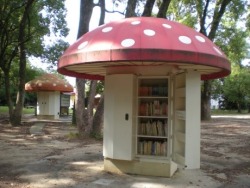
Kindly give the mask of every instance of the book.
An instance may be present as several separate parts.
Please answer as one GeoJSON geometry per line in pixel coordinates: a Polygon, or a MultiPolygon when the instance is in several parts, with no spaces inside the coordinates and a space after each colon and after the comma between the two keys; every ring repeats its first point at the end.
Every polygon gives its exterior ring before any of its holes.
{"type": "Polygon", "coordinates": [[[140,141],[138,145],[138,154],[143,155],[150,155],[163,156],[167,156],[167,141],[162,141],[164,142],[158,141],[154,141],[148,140],[150,141],[143,140],[145,141],[140,141]]]}

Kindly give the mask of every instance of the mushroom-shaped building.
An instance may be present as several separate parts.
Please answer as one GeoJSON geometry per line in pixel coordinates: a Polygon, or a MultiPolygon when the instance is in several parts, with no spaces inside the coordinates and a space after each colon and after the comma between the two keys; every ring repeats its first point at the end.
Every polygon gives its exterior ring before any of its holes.
{"type": "Polygon", "coordinates": [[[66,75],[90,79],[105,79],[104,139],[104,169],[109,171],[161,176],[171,176],[177,168],[177,164],[189,169],[200,168],[200,79],[212,79],[226,76],[230,74],[230,63],[222,51],[206,37],[192,29],[179,23],[160,18],[146,17],[137,17],[119,20],[105,24],[84,35],[68,48],[59,60],[58,67],[58,72],[66,75]]]}
{"type": "Polygon", "coordinates": [[[63,92],[73,92],[73,88],[69,83],[58,76],[54,74],[42,74],[44,75],[38,77],[33,80],[30,81],[25,84],[25,90],[28,92],[37,92],[37,117],[40,118],[59,119],[60,114],[67,109],[68,109],[70,101],[70,96],[68,95],[63,95],[63,92]]]}

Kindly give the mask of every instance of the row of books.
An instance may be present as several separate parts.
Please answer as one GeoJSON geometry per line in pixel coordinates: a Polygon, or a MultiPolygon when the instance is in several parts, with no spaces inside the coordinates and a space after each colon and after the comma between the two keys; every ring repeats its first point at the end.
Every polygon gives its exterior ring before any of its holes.
{"type": "Polygon", "coordinates": [[[139,89],[139,96],[167,96],[168,94],[168,87],[166,86],[140,86],[139,89]]]}
{"type": "Polygon", "coordinates": [[[162,102],[158,100],[154,100],[153,102],[141,102],[139,106],[139,115],[142,116],[160,116],[167,115],[168,113],[168,106],[167,102],[162,102]]]}
{"type": "Polygon", "coordinates": [[[146,122],[140,122],[138,129],[138,133],[139,135],[156,136],[167,136],[168,134],[168,129],[167,120],[157,120],[155,121],[149,120],[146,122]]]}
{"type": "Polygon", "coordinates": [[[158,141],[139,141],[138,146],[138,154],[141,155],[150,155],[163,156],[167,156],[167,141],[162,142],[158,141]]]}

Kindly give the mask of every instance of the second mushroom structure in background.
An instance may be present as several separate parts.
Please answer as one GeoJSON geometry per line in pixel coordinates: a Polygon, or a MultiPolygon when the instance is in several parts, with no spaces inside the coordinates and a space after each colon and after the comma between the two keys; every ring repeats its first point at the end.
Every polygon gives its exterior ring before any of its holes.
{"type": "Polygon", "coordinates": [[[58,73],[81,78],[105,80],[104,138],[103,154],[104,158],[104,170],[112,172],[120,172],[147,175],[171,177],[178,167],[190,169],[200,168],[200,106],[201,80],[220,78],[229,75],[231,70],[230,63],[222,51],[204,35],[182,24],[165,19],[149,17],[137,17],[123,19],[105,24],[85,34],[67,49],[58,61],[58,73]]]}
{"type": "Polygon", "coordinates": [[[65,80],[54,74],[43,74],[43,75],[36,78],[35,79],[30,81],[25,84],[25,90],[28,92],[36,92],[37,94],[37,107],[36,105],[37,117],[40,119],[59,119],[60,115],[65,113],[68,114],[68,112],[70,104],[70,92],[73,92],[73,87],[65,80]]]}

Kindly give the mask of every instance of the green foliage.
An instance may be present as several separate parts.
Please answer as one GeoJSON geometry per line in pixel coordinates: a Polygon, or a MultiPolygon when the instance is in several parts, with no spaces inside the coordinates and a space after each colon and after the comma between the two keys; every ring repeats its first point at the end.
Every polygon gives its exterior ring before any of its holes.
{"type": "MultiPolygon", "coordinates": [[[[237,115],[238,113],[238,111],[236,110],[225,110],[217,109],[213,109],[212,112],[213,115],[237,115]]],[[[245,110],[244,111],[243,109],[242,114],[246,114],[249,112],[245,110]]]]}
{"type": "MultiPolygon", "coordinates": [[[[45,58],[49,60],[55,59],[54,57],[50,58],[53,51],[56,55],[61,52],[62,48],[57,48],[58,44],[62,44],[62,41],[51,41],[53,45],[46,46],[49,37],[57,37],[66,36],[68,33],[68,29],[66,26],[66,13],[64,5],[64,0],[39,0],[34,2],[31,10],[28,15],[29,19],[28,25],[26,28],[26,37],[25,41],[27,50],[26,52],[28,56],[32,56],[45,58]],[[48,54],[49,49],[51,49],[51,53],[48,54]]],[[[25,5],[27,2],[22,0],[11,1],[0,0],[1,9],[0,14],[1,21],[0,23],[1,45],[1,51],[0,53],[2,57],[4,56],[7,61],[13,55],[13,49],[16,49],[19,45],[18,40],[18,36],[20,20],[16,18],[21,18],[24,11],[25,5]]],[[[18,55],[17,50],[14,54],[16,56],[18,55]]],[[[65,43],[63,45],[65,48],[65,43]]]]}
{"type": "MultiPolygon", "coordinates": [[[[42,58],[47,60],[47,62],[53,62],[55,58],[54,56],[59,56],[62,52],[62,48],[67,45],[61,41],[57,43],[55,39],[50,43],[54,44],[46,47],[49,37],[65,37],[69,31],[66,27],[64,0],[20,0],[12,1],[0,0],[0,67],[1,71],[0,74],[4,74],[5,85],[4,86],[6,102],[8,104],[9,108],[10,121],[12,125],[16,125],[20,124],[24,95],[24,85],[25,83],[27,59],[32,56],[42,58]],[[16,101],[14,106],[14,100],[13,93],[17,93],[16,101]]],[[[34,96],[29,96],[29,98],[34,98],[34,96]]]]}
{"type": "Polygon", "coordinates": [[[223,96],[226,100],[226,105],[231,104],[235,104],[235,108],[239,109],[238,110],[238,112],[241,112],[241,109],[243,109],[243,107],[249,107],[250,101],[250,69],[247,67],[242,67],[244,68],[239,67],[235,67],[233,72],[232,73],[229,77],[225,78],[223,86],[223,96]]]}
{"type": "MultiPolygon", "coordinates": [[[[12,67],[10,71],[10,78],[11,92],[11,96],[13,101],[15,100],[18,86],[18,62],[13,62],[12,65],[12,67]]],[[[28,64],[26,68],[26,76],[25,81],[27,82],[33,79],[38,76],[42,75],[44,72],[45,74],[44,70],[36,67],[31,66],[28,62],[28,64]]],[[[5,90],[4,79],[1,79],[0,82],[0,105],[6,105],[6,99],[5,90]]],[[[34,93],[26,93],[25,98],[25,102],[28,103],[34,103],[36,100],[36,94],[34,93]]],[[[3,78],[3,73],[0,69],[0,78],[3,78]]]]}
{"type": "MultiPolygon", "coordinates": [[[[35,114],[35,109],[33,108],[23,108],[23,114],[35,114]]],[[[0,106],[0,114],[7,114],[8,112],[8,107],[6,106],[0,106]]]]}
{"type": "Polygon", "coordinates": [[[67,134],[67,138],[71,140],[73,139],[77,139],[81,138],[81,137],[80,133],[76,132],[69,132],[71,133],[67,134]]]}
{"type": "Polygon", "coordinates": [[[190,27],[195,28],[196,25],[198,20],[197,19],[197,11],[194,6],[193,1],[189,1],[185,0],[181,1],[176,0],[172,0],[170,4],[169,8],[166,14],[167,19],[180,22],[181,23],[190,27]]]}
{"type": "Polygon", "coordinates": [[[95,139],[98,140],[103,140],[103,134],[99,133],[91,133],[91,135],[90,136],[95,139]]]}
{"type": "MultiPolygon", "coordinates": [[[[102,81],[97,81],[96,94],[102,94],[104,91],[104,82],[102,81]]],[[[90,86],[91,80],[87,80],[86,83],[86,87],[87,85],[86,90],[86,96],[89,96],[90,88],[90,86]]]]}
{"type": "Polygon", "coordinates": [[[211,98],[216,100],[220,98],[223,94],[223,88],[224,78],[220,79],[216,79],[212,81],[213,83],[212,82],[211,94],[211,98]]]}

